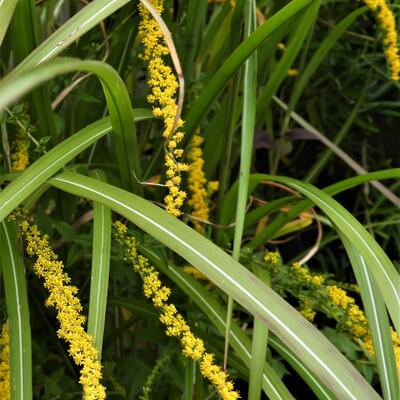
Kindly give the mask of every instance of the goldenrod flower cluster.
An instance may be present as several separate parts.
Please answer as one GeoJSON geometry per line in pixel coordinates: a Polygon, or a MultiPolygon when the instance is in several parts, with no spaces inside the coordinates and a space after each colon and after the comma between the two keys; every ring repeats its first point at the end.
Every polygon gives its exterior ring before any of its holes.
{"type": "MultiPolygon", "coordinates": [[[[191,139],[191,147],[188,154],[188,158],[190,161],[188,180],[188,188],[191,194],[187,204],[193,208],[192,215],[197,218],[204,221],[208,221],[210,209],[209,208],[208,194],[205,186],[207,182],[203,168],[204,164],[203,154],[201,146],[204,140],[197,132],[191,139]]],[[[193,221],[194,229],[201,233],[205,230],[201,222],[197,221],[193,221]]]]}
{"type": "Polygon", "coordinates": [[[281,260],[279,252],[272,252],[268,251],[264,257],[265,264],[266,262],[274,271],[278,271],[279,267],[280,263],[281,265],[281,260]]]}
{"type": "MultiPolygon", "coordinates": [[[[163,136],[167,141],[166,146],[165,163],[167,180],[165,184],[169,191],[168,195],[164,198],[167,212],[176,217],[181,215],[181,208],[186,197],[186,192],[180,189],[181,183],[181,172],[188,170],[188,165],[178,161],[183,156],[183,149],[179,148],[179,145],[183,139],[184,133],[178,130],[183,126],[183,122],[180,118],[175,125],[175,121],[178,111],[178,107],[175,97],[178,86],[178,82],[170,66],[166,65],[163,58],[169,54],[162,31],[147,9],[140,2],[139,7],[141,19],[139,26],[139,36],[144,48],[142,56],[144,60],[149,61],[148,65],[149,77],[148,84],[151,90],[151,94],[147,98],[150,103],[155,104],[153,111],[154,115],[163,119],[164,123],[164,129],[163,136]]],[[[164,0],[150,0],[150,2],[160,15],[163,11],[164,0]]]]}
{"type": "MultiPolygon", "coordinates": [[[[340,329],[350,334],[353,340],[361,340],[363,348],[369,352],[372,357],[374,355],[374,351],[367,320],[365,314],[356,303],[354,298],[350,297],[347,292],[332,282],[327,283],[324,276],[312,273],[306,268],[294,262],[291,267],[287,267],[281,264],[278,253],[270,252],[265,255],[266,266],[269,270],[279,275],[282,279],[281,285],[274,288],[283,295],[288,292],[299,300],[300,306],[300,313],[309,320],[313,321],[317,311],[324,312],[327,316],[336,320],[340,329]]],[[[396,362],[400,372],[400,339],[393,329],[391,334],[395,352],[396,362]]],[[[359,288],[354,285],[350,285],[354,290],[359,288]]]]}
{"type": "Polygon", "coordinates": [[[10,400],[10,356],[9,352],[10,344],[8,323],[4,323],[1,330],[0,337],[0,399],[5,400],[10,400]]]}
{"type": "Polygon", "coordinates": [[[25,125],[30,126],[30,118],[27,112],[24,107],[21,111],[19,117],[23,122],[16,124],[18,125],[16,138],[13,144],[13,151],[11,155],[11,167],[13,171],[20,172],[25,170],[29,164],[29,152],[28,148],[29,140],[26,130],[25,125]]]}
{"type": "Polygon", "coordinates": [[[93,347],[92,339],[84,330],[85,317],[81,314],[82,306],[77,295],[78,289],[70,284],[71,279],[63,270],[64,266],[50,246],[46,235],[42,236],[36,225],[30,226],[27,221],[23,221],[20,226],[22,234],[26,241],[26,252],[31,256],[35,256],[36,260],[33,267],[35,274],[44,279],[44,287],[50,292],[45,305],[57,309],[57,318],[61,325],[57,332],[58,336],[69,344],[69,353],[77,365],[81,367],[79,382],[83,385],[84,400],[102,400],[106,398],[104,386],[100,385],[101,373],[101,365],[98,359],[97,350],[93,347]]]}
{"type": "Polygon", "coordinates": [[[365,4],[373,11],[377,13],[377,19],[380,26],[384,33],[384,43],[386,47],[386,51],[385,52],[387,60],[391,70],[391,80],[400,80],[400,58],[399,49],[397,43],[397,34],[395,17],[385,0],[364,0],[365,4]]]}
{"type": "Polygon", "coordinates": [[[153,304],[160,312],[160,320],[166,328],[166,335],[177,337],[180,341],[183,347],[182,351],[185,356],[194,360],[199,361],[201,373],[214,385],[221,399],[226,400],[235,400],[239,398],[239,394],[234,390],[233,383],[227,380],[228,378],[227,374],[219,367],[213,363],[213,355],[206,352],[204,342],[193,334],[190,328],[183,317],[177,310],[174,304],[167,302],[171,292],[170,288],[163,286],[159,278],[159,274],[144,256],[137,254],[136,245],[133,237],[126,239],[127,228],[120,222],[114,224],[116,240],[124,246],[125,250],[124,260],[127,260],[133,263],[134,270],[141,275],[143,282],[143,290],[145,297],[152,300],[153,304]],[[129,256],[136,253],[136,257],[129,256]],[[131,248],[127,247],[129,242],[131,248]]]}

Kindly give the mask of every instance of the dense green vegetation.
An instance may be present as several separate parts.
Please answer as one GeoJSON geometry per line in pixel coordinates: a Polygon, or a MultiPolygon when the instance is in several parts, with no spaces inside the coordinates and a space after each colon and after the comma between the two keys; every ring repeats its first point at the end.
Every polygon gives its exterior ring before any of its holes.
{"type": "Polygon", "coordinates": [[[400,21],[400,7],[395,1],[263,0],[212,1],[202,0],[99,0],[76,2],[61,0],[0,0],[0,329],[0,398],[15,400],[46,399],[238,399],[399,399],[400,361],[400,176],[399,95],[400,59],[396,27],[400,21]]]}

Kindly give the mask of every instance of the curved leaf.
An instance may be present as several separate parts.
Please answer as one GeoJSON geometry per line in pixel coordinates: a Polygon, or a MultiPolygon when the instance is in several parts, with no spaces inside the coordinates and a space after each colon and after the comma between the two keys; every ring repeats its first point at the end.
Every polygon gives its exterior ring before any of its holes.
{"type": "Polygon", "coordinates": [[[105,63],[96,61],[84,61],[77,59],[73,59],[61,58],[36,67],[15,77],[9,75],[0,82],[0,111],[34,88],[47,81],[59,75],[79,71],[89,72],[95,74],[99,79],[102,85],[107,102],[113,129],[116,134],[116,142],[118,162],[122,180],[124,187],[133,189],[140,194],[142,189],[132,173],[133,170],[136,176],[140,177],[140,172],[139,155],[134,120],[129,95],[124,83],[118,74],[112,67],[105,63]]]}
{"type": "Polygon", "coordinates": [[[11,399],[24,399],[28,400],[32,399],[32,370],[31,347],[31,336],[28,299],[24,265],[17,236],[17,228],[14,222],[2,222],[0,225],[0,262],[2,269],[4,280],[7,310],[9,321],[10,351],[10,393],[11,399]]]}
{"type": "MultiPolygon", "coordinates": [[[[0,221],[4,219],[9,213],[17,207],[30,195],[39,187],[45,183],[49,178],[62,168],[75,157],[87,148],[112,130],[110,118],[107,117],[84,128],[53,148],[31,165],[12,182],[4,190],[0,191],[0,221]]],[[[153,117],[150,111],[143,109],[133,109],[133,114],[136,122],[153,117]]]]}
{"type": "Polygon", "coordinates": [[[272,290],[218,247],[198,233],[150,202],[114,186],[74,173],[63,173],[47,182],[60,189],[79,196],[103,203],[170,248],[196,267],[218,286],[260,320],[284,342],[321,380],[338,398],[357,400],[362,398],[379,399],[378,395],[349,362],[318,330],[272,290]]]}

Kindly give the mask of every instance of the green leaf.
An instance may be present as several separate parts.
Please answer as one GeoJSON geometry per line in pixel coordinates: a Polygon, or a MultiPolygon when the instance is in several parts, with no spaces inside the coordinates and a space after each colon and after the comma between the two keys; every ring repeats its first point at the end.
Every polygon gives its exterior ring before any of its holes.
{"type": "Polygon", "coordinates": [[[20,244],[17,239],[18,231],[15,223],[9,222],[0,222],[0,262],[3,274],[8,318],[9,322],[10,350],[10,390],[11,400],[15,400],[24,399],[28,400],[32,399],[32,368],[31,345],[31,336],[27,290],[23,258],[20,251],[20,244]]]}
{"type": "MultiPolygon", "coordinates": [[[[88,320],[88,334],[93,337],[94,346],[98,352],[99,360],[101,360],[102,347],[108,294],[109,271],[110,267],[111,239],[111,210],[106,206],[100,203],[94,202],[93,207],[93,235],[92,258],[90,293],[88,320]]],[[[98,170],[93,170],[90,175],[97,179],[105,181],[106,177],[102,171],[98,170]]]]}
{"type": "MultiPolygon", "coordinates": [[[[257,54],[253,53],[245,62],[243,81],[243,94],[242,115],[240,156],[239,179],[238,194],[235,221],[233,249],[233,258],[239,262],[248,196],[248,189],[253,149],[253,142],[255,126],[257,85],[257,54]]],[[[245,38],[248,38],[256,28],[256,5],[254,1],[249,1],[245,3],[245,38]]],[[[233,299],[229,295],[227,310],[227,319],[225,340],[224,367],[227,361],[229,340],[229,333],[233,310],[233,299]]]]}
{"type": "MultiPolygon", "coordinates": [[[[107,117],[88,126],[56,146],[43,156],[31,165],[12,182],[4,190],[0,191],[0,221],[4,219],[9,213],[17,207],[30,195],[43,184],[53,175],[62,168],[75,157],[87,148],[112,130],[110,118],[107,117]]],[[[152,117],[151,112],[144,109],[134,109],[133,114],[136,121],[144,120],[152,117]]]]}
{"type": "Polygon", "coordinates": [[[35,67],[24,73],[20,73],[15,77],[8,75],[0,84],[0,111],[37,86],[59,75],[79,71],[89,72],[95,74],[101,82],[105,95],[113,129],[116,135],[117,156],[123,185],[127,188],[133,188],[135,192],[141,193],[142,189],[139,183],[133,176],[141,177],[140,170],[139,155],[134,120],[129,95],[124,83],[116,71],[106,63],[95,61],[84,61],[77,59],[61,58],[35,67]]]}
{"type": "Polygon", "coordinates": [[[34,67],[55,57],[91,29],[114,12],[129,2],[129,0],[95,0],[91,2],[66,22],[55,32],[33,51],[12,71],[12,76],[23,72],[27,72],[34,67]]]}
{"type": "Polygon", "coordinates": [[[198,233],[150,202],[114,186],[74,173],[62,173],[48,182],[52,185],[75,195],[103,203],[170,248],[201,271],[212,281],[256,317],[260,319],[269,329],[282,339],[285,343],[321,380],[338,398],[357,400],[362,398],[379,399],[378,395],[356,370],[318,330],[272,290],[218,247],[198,233]]]}

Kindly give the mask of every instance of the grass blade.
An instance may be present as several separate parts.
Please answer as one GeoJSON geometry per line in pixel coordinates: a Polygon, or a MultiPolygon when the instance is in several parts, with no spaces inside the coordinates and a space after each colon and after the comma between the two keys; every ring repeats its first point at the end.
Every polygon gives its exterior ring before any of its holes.
{"type": "MultiPolygon", "coordinates": [[[[248,189],[253,148],[253,138],[254,138],[257,86],[257,56],[255,51],[246,61],[244,66],[243,89],[242,121],[241,136],[241,151],[237,203],[235,221],[233,249],[233,258],[237,261],[239,261],[248,196],[248,189]]],[[[256,28],[256,5],[254,1],[249,1],[245,3],[245,38],[248,38],[256,28]]],[[[229,341],[229,333],[233,309],[233,298],[228,296],[227,317],[224,356],[224,366],[226,369],[228,355],[229,341]]]]}
{"type": "Polygon", "coordinates": [[[37,67],[28,72],[21,74],[14,78],[9,75],[5,78],[0,85],[0,111],[40,84],[49,80],[59,75],[77,71],[83,71],[95,74],[99,79],[102,85],[106,99],[114,132],[116,133],[116,141],[117,155],[123,186],[127,188],[131,188],[137,193],[142,193],[142,187],[135,177],[141,177],[140,169],[139,156],[134,120],[129,95],[126,86],[116,71],[110,66],[102,62],[94,61],[84,61],[77,59],[58,59],[37,67]]]}
{"type": "Polygon", "coordinates": [[[24,265],[17,236],[17,228],[15,223],[7,222],[3,221],[0,225],[0,263],[2,268],[5,288],[7,311],[9,322],[10,348],[10,390],[11,400],[28,400],[32,399],[32,368],[31,345],[31,334],[29,316],[29,309],[24,265]]]}
{"type": "Polygon", "coordinates": [[[63,51],[69,46],[104,19],[129,2],[129,0],[94,0],[66,22],[55,32],[33,51],[12,71],[12,76],[24,72],[28,72],[31,68],[36,66],[55,57],[63,51]]]}
{"type": "MultiPolygon", "coordinates": [[[[109,116],[88,126],[56,146],[30,166],[2,191],[0,191],[0,221],[4,219],[9,213],[17,207],[30,195],[39,187],[45,183],[48,179],[62,168],[75,157],[112,130],[111,122],[109,116]]],[[[152,118],[152,114],[148,110],[142,109],[133,109],[133,114],[136,121],[152,118]]]]}
{"type": "MultiPolygon", "coordinates": [[[[108,294],[108,287],[110,263],[111,243],[111,210],[102,204],[94,202],[93,207],[93,235],[92,258],[91,281],[88,320],[88,334],[92,336],[94,345],[98,353],[99,360],[101,360],[102,347],[108,294]]],[[[99,180],[106,181],[106,176],[102,171],[98,170],[91,171],[91,176],[99,180]]]]}
{"type": "MultiPolygon", "coordinates": [[[[268,331],[262,322],[258,318],[254,318],[254,323],[252,341],[250,370],[249,381],[249,389],[248,400],[259,400],[261,396],[262,382],[263,372],[268,342],[268,331]]],[[[256,269],[255,273],[262,281],[269,285],[270,281],[269,275],[266,270],[256,269]]]]}
{"type": "Polygon", "coordinates": [[[346,400],[359,400],[360,398],[379,399],[379,396],[350,363],[317,329],[267,286],[218,247],[198,233],[150,202],[114,186],[74,173],[63,173],[47,182],[52,185],[75,195],[103,203],[135,224],[157,240],[163,243],[200,270],[213,282],[260,320],[272,331],[283,340],[337,397],[346,400]]]}

